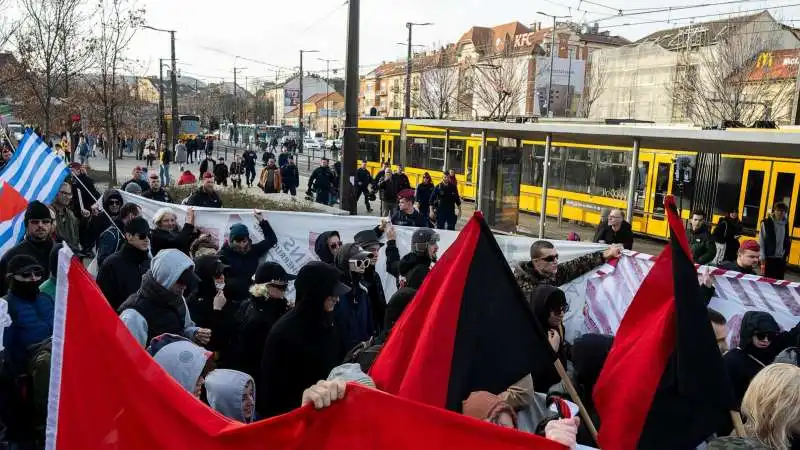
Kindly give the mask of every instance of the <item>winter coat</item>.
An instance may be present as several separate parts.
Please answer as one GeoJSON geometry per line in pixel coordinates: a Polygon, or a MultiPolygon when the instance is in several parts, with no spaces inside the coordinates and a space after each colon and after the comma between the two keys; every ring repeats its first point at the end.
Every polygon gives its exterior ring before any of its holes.
{"type": "Polygon", "coordinates": [[[180,164],[186,163],[188,159],[188,150],[186,144],[178,143],[175,148],[175,161],[180,164]]]}
{"type": "Polygon", "coordinates": [[[203,187],[199,187],[188,199],[186,204],[189,206],[203,207],[222,208],[222,201],[219,195],[215,190],[209,193],[204,190],[203,187]]]}
{"type": "MultiPolygon", "coordinates": [[[[95,246],[100,236],[111,224],[111,220],[106,214],[109,210],[109,202],[114,199],[120,202],[120,207],[123,200],[121,195],[117,189],[107,189],[102,196],[102,209],[106,212],[99,212],[99,214],[91,216],[89,221],[86,241],[84,243],[84,248],[90,248],[95,246]]],[[[111,218],[116,217],[112,215],[111,218]]]]}
{"type": "Polygon", "coordinates": [[[220,250],[219,254],[224,263],[230,266],[226,283],[226,288],[225,293],[230,299],[243,300],[249,297],[249,288],[252,282],[252,278],[256,271],[260,261],[266,254],[271,249],[277,244],[278,240],[276,234],[267,220],[263,220],[259,224],[263,233],[264,239],[257,243],[251,245],[249,249],[246,253],[241,253],[235,250],[227,243],[220,250]]]}
{"type": "Polygon", "coordinates": [[[281,175],[282,170],[273,165],[263,168],[260,174],[258,183],[257,185],[266,193],[275,193],[280,192],[282,184],[281,175]],[[269,183],[270,174],[273,180],[269,183]]]}
{"type": "Polygon", "coordinates": [[[759,234],[759,243],[761,247],[760,256],[763,262],[767,258],[781,258],[788,260],[791,248],[791,236],[788,227],[788,221],[785,217],[782,222],[776,222],[772,215],[763,220],[761,226],[759,234]],[[782,240],[782,244],[780,250],[778,247],[778,230],[779,226],[781,230],[782,240]]]}
{"type": "Polygon", "coordinates": [[[368,185],[372,184],[373,180],[372,176],[368,170],[363,168],[358,168],[355,175],[356,185],[357,189],[362,190],[368,190],[368,185]]]}
{"type": "Polygon", "coordinates": [[[241,179],[241,175],[244,174],[244,167],[242,163],[235,161],[231,163],[229,170],[231,178],[237,180],[241,179]]]}
{"type": "MultiPolygon", "coordinates": [[[[160,188],[156,191],[148,190],[143,192],[142,196],[146,198],[167,203],[172,203],[172,199],[168,192],[164,188],[160,188]]],[[[183,175],[181,175],[181,180],[183,179],[183,175]]]]}
{"type": "Polygon", "coordinates": [[[397,198],[398,194],[401,190],[400,181],[397,175],[393,174],[389,179],[385,176],[380,179],[377,184],[377,188],[381,194],[382,201],[388,203],[397,203],[397,198]]]}
{"type": "MultiPolygon", "coordinates": [[[[160,155],[160,160],[162,164],[167,165],[171,164],[173,162],[174,158],[174,152],[171,150],[164,150],[160,155]]],[[[144,188],[143,191],[145,190],[144,188]]]]}
{"type": "Polygon", "coordinates": [[[280,168],[281,181],[283,185],[289,188],[298,188],[300,181],[299,172],[296,165],[291,165],[285,164],[280,168]]]}
{"type": "Polygon", "coordinates": [[[339,233],[336,231],[327,231],[322,233],[316,238],[315,243],[315,252],[319,259],[324,262],[330,264],[334,264],[334,256],[331,252],[328,246],[328,239],[333,236],[340,237],[339,233]]]}
{"type": "Polygon", "coordinates": [[[740,273],[754,275],[755,271],[751,268],[746,268],[739,266],[735,260],[726,260],[721,262],[716,266],[720,268],[731,271],[735,271],[740,273]]]}
{"type": "Polygon", "coordinates": [[[66,207],[62,209],[53,206],[56,214],[56,240],[60,242],[62,241],[68,245],[74,252],[80,249],[79,229],[79,221],[70,209],[66,207]]]}
{"type": "Polygon", "coordinates": [[[125,241],[124,236],[120,230],[124,230],[124,225],[121,220],[118,218],[114,220],[114,224],[110,226],[104,231],[103,231],[98,239],[96,257],[98,266],[102,266],[106,259],[119,250],[125,241]]]}
{"type": "Polygon", "coordinates": [[[362,284],[363,274],[354,273],[350,271],[348,255],[351,253],[350,248],[356,244],[349,243],[342,246],[335,258],[335,264],[341,275],[341,281],[350,287],[351,291],[341,296],[334,309],[335,321],[339,331],[343,347],[348,350],[360,343],[367,340],[375,335],[377,330],[373,317],[371,305],[376,302],[371,299],[369,290],[362,284]]]}
{"type": "Polygon", "coordinates": [[[197,179],[190,170],[185,170],[181,175],[178,181],[178,185],[189,185],[197,183],[197,179]]]}
{"type": "Polygon", "coordinates": [[[391,223],[394,225],[416,227],[427,227],[429,223],[426,217],[422,215],[419,211],[413,210],[411,214],[407,214],[399,209],[391,216],[391,223]]]}
{"type": "Polygon", "coordinates": [[[626,250],[632,250],[634,239],[632,228],[630,223],[624,220],[623,220],[618,231],[614,231],[612,227],[605,223],[597,232],[595,238],[595,242],[603,241],[607,244],[622,244],[626,250]]]}
{"type": "Polygon", "coordinates": [[[686,233],[687,238],[692,254],[695,263],[702,265],[710,263],[716,255],[716,247],[710,233],[707,225],[703,224],[699,229],[695,231],[691,227],[687,228],[686,233]]]}
{"type": "Polygon", "coordinates": [[[446,184],[441,182],[434,190],[431,196],[431,205],[433,206],[437,213],[442,212],[442,213],[455,214],[455,207],[461,205],[461,200],[456,185],[452,183],[446,184]]]}
{"type": "Polygon", "coordinates": [[[174,248],[179,250],[188,255],[189,255],[189,248],[193,240],[199,233],[192,224],[187,223],[176,232],[164,230],[157,228],[152,231],[150,242],[152,255],[156,255],[160,251],[164,249],[174,248]]]}
{"type": "Polygon", "coordinates": [[[288,152],[283,152],[278,155],[278,159],[277,162],[278,166],[282,168],[283,167],[288,163],[288,159],[290,155],[288,152]]]}
{"type": "Polygon", "coordinates": [[[53,297],[40,293],[33,299],[22,298],[12,293],[8,293],[4,298],[8,303],[8,311],[12,322],[10,326],[6,328],[3,337],[3,343],[12,367],[20,367],[25,361],[28,347],[38,343],[52,336],[54,323],[54,313],[55,307],[53,297]]]}
{"type": "MultiPolygon", "coordinates": [[[[73,211],[76,217],[81,217],[81,205],[83,205],[83,209],[90,210],[92,205],[96,204],[96,201],[101,199],[101,195],[96,188],[93,180],[86,174],[80,174],[75,177],[81,181],[72,183],[73,199],[73,211]]],[[[86,247],[91,247],[93,243],[89,243],[86,247]]]]}
{"type": "Polygon", "coordinates": [[[712,236],[715,242],[719,244],[725,244],[726,246],[723,261],[735,261],[740,244],[737,237],[743,233],[742,225],[741,221],[727,217],[722,217],[713,231],[712,236]]]}
{"type": "Polygon", "coordinates": [[[546,284],[556,286],[561,286],[602,265],[605,261],[602,255],[602,251],[592,253],[558,264],[556,275],[548,277],[536,272],[532,265],[531,261],[518,262],[511,266],[516,280],[527,299],[539,284],[546,284]]]}
{"type": "Polygon", "coordinates": [[[315,192],[330,192],[336,189],[335,183],[336,175],[329,167],[320,166],[314,170],[309,178],[308,187],[315,192]]]}
{"type": "Polygon", "coordinates": [[[48,239],[44,241],[33,241],[30,236],[26,235],[22,241],[7,251],[0,259],[0,295],[5,295],[8,291],[8,280],[6,276],[8,272],[8,264],[15,255],[26,254],[34,257],[43,269],[44,274],[50,274],[50,260],[49,256],[54,243],[53,239],[48,239]]]}
{"type": "Polygon", "coordinates": [[[259,380],[261,359],[268,335],[277,321],[290,310],[288,301],[282,298],[278,299],[259,297],[251,297],[242,302],[236,315],[237,331],[233,337],[231,367],[246,373],[259,380]]]}
{"type": "Polygon", "coordinates": [[[107,300],[114,310],[118,309],[126,299],[138,290],[141,285],[143,276],[150,267],[150,257],[147,251],[143,252],[125,242],[120,250],[106,259],[103,265],[99,268],[96,280],[99,287],[107,300]]]}
{"type": "MultiPolygon", "coordinates": [[[[543,330],[554,330],[560,335],[561,339],[559,347],[556,353],[564,366],[567,367],[567,363],[570,351],[569,346],[565,339],[565,329],[562,323],[557,327],[550,326],[548,319],[552,308],[551,302],[551,298],[565,300],[564,294],[557,287],[546,284],[540,284],[533,291],[528,298],[529,303],[534,315],[541,326],[543,330]]],[[[560,376],[552,365],[540,367],[532,375],[536,382],[536,389],[540,392],[547,392],[549,388],[560,380],[560,376]]]]}
{"type": "Polygon", "coordinates": [[[257,160],[257,155],[255,151],[249,150],[244,152],[242,156],[243,158],[243,163],[245,167],[248,167],[255,168],[257,160]]]}
{"type": "Polygon", "coordinates": [[[132,183],[134,183],[138,184],[141,188],[142,192],[143,192],[149,189],[149,186],[147,182],[141,179],[132,179],[123,183],[120,188],[121,191],[125,191],[128,185],[132,183]]]}
{"type": "Polygon", "coordinates": [[[426,217],[430,207],[431,199],[434,189],[434,185],[431,183],[425,183],[423,182],[418,185],[416,190],[415,197],[420,206],[420,213],[425,213],[426,217]]]}
{"type": "Polygon", "coordinates": [[[199,172],[201,176],[207,172],[211,172],[213,174],[216,163],[214,159],[212,158],[205,158],[201,163],[199,168],[199,172]]]}
{"type": "Polygon", "coordinates": [[[223,162],[219,162],[214,168],[213,174],[214,172],[215,181],[219,184],[224,183],[227,179],[229,175],[229,171],[227,165],[223,162]]]}

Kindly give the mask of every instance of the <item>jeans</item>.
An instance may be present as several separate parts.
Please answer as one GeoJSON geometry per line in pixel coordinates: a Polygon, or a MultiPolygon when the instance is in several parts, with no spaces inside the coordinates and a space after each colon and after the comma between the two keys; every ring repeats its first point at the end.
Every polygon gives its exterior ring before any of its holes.
{"type": "Polygon", "coordinates": [[[356,203],[363,194],[364,198],[365,205],[368,211],[371,211],[371,206],[369,200],[369,192],[367,188],[363,186],[358,188],[357,196],[356,201],[356,203]]]}
{"type": "Polygon", "coordinates": [[[439,210],[437,214],[436,224],[438,229],[455,230],[455,226],[457,221],[457,217],[454,212],[447,212],[439,210]]]}
{"type": "Polygon", "coordinates": [[[296,196],[296,187],[292,186],[292,187],[286,185],[282,186],[282,191],[284,194],[289,193],[293,196],[296,196]]]}
{"type": "Polygon", "coordinates": [[[248,186],[251,186],[254,180],[256,175],[255,172],[255,167],[251,166],[246,166],[245,169],[245,174],[246,182],[248,186]]]}
{"type": "Polygon", "coordinates": [[[160,174],[161,184],[165,187],[169,185],[170,179],[169,168],[169,164],[162,164],[160,167],[160,174]]]}
{"type": "Polygon", "coordinates": [[[319,203],[325,205],[329,205],[330,198],[331,196],[329,191],[321,190],[316,193],[316,203],[319,203]]]}

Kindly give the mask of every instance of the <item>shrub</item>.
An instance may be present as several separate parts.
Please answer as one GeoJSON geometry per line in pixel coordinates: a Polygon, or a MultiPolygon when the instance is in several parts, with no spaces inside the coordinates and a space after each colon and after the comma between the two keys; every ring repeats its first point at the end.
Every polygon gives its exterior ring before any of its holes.
{"type": "MultiPolygon", "coordinates": [[[[320,212],[319,209],[315,209],[310,203],[300,198],[296,201],[279,201],[268,198],[262,194],[250,191],[223,188],[218,190],[224,208],[252,209],[256,209],[283,211],[314,212],[320,212]]],[[[197,189],[197,185],[184,185],[180,186],[172,185],[167,188],[168,192],[175,202],[179,202],[190,196],[193,191],[197,189]]]]}

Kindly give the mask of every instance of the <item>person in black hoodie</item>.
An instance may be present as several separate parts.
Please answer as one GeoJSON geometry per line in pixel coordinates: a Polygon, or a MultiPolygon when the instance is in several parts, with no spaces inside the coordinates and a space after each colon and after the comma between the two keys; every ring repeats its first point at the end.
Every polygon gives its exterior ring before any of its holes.
{"type": "Polygon", "coordinates": [[[295,307],[287,313],[274,325],[267,338],[262,356],[257,393],[256,409],[261,417],[268,418],[288,412],[300,406],[299,400],[306,388],[327,377],[331,370],[342,363],[346,350],[342,346],[333,317],[333,311],[340,297],[349,292],[349,288],[339,281],[340,275],[335,268],[322,262],[312,261],[301,268],[295,281],[296,298],[295,307]]]}
{"type": "Polygon", "coordinates": [[[408,279],[413,277],[419,279],[424,279],[430,271],[431,266],[437,259],[439,235],[433,229],[427,228],[420,228],[413,233],[411,241],[412,251],[404,256],[398,261],[394,260],[395,251],[390,253],[390,247],[397,247],[394,243],[395,231],[393,227],[387,230],[387,237],[390,241],[387,245],[387,272],[397,277],[399,286],[405,286],[408,279]]]}
{"type": "Polygon", "coordinates": [[[371,265],[372,255],[353,243],[348,243],[343,245],[335,258],[335,264],[341,275],[341,281],[350,288],[349,292],[340,297],[335,309],[335,320],[343,347],[348,350],[376,335],[376,329],[371,305],[378,300],[370,298],[370,292],[362,284],[366,269],[371,265]]]}
{"type": "Polygon", "coordinates": [[[220,158],[219,162],[214,166],[213,172],[215,180],[218,185],[227,186],[228,185],[227,181],[229,176],[229,172],[228,167],[225,163],[224,158],[220,158]]]}
{"type": "Polygon", "coordinates": [[[150,255],[148,249],[150,242],[150,230],[145,218],[138,217],[131,220],[124,228],[125,242],[120,250],[108,257],[99,269],[96,280],[107,301],[116,311],[127,298],[138,290],[142,282],[142,278],[150,266],[150,255]]]}
{"type": "Polygon", "coordinates": [[[415,195],[417,203],[417,209],[426,221],[426,226],[430,226],[431,198],[433,193],[434,187],[431,176],[427,171],[423,175],[423,180],[417,187],[415,195]]]}
{"type": "Polygon", "coordinates": [[[98,213],[91,216],[87,225],[87,230],[83,244],[84,248],[94,248],[99,237],[111,224],[112,220],[117,218],[123,203],[122,197],[118,190],[109,188],[102,194],[102,207],[103,211],[99,211],[98,213]]]}
{"type": "Polygon", "coordinates": [[[170,208],[162,208],[157,211],[153,219],[154,228],[152,232],[151,241],[151,249],[153,256],[163,249],[172,248],[177,248],[189,256],[189,248],[193,240],[199,235],[194,226],[195,218],[195,211],[190,207],[186,213],[186,220],[184,226],[180,227],[177,222],[177,218],[170,208]]]}
{"type": "Polygon", "coordinates": [[[237,330],[233,338],[231,367],[248,374],[255,379],[259,379],[261,359],[267,337],[275,323],[291,309],[285,297],[289,282],[295,279],[295,275],[288,274],[279,263],[266,261],[259,266],[254,277],[254,283],[250,288],[250,297],[242,303],[236,315],[237,330]]]}
{"type": "Polygon", "coordinates": [[[712,236],[716,244],[718,253],[716,259],[718,262],[725,261],[734,261],[737,257],[737,252],[740,246],[738,238],[743,232],[742,222],[738,219],[738,212],[735,210],[728,212],[726,216],[721,217],[719,222],[713,231],[712,236]]]}
{"type": "Polygon", "coordinates": [[[224,292],[226,284],[226,273],[230,273],[229,266],[223,263],[217,255],[206,255],[195,258],[194,263],[194,272],[198,280],[196,291],[187,298],[187,305],[192,319],[197,326],[211,330],[211,338],[206,348],[217,353],[217,362],[220,367],[229,367],[233,356],[231,343],[236,331],[235,315],[241,303],[228,298],[224,292]]]}
{"type": "Polygon", "coordinates": [[[288,156],[286,164],[280,166],[280,177],[282,186],[281,187],[283,193],[289,193],[293,196],[296,196],[296,191],[300,181],[298,169],[292,156],[288,156]]]}
{"type": "Polygon", "coordinates": [[[43,269],[43,273],[49,273],[50,252],[54,244],[52,236],[52,218],[49,208],[41,202],[34,200],[29,203],[24,216],[24,224],[26,228],[26,233],[24,239],[5,253],[0,260],[0,295],[5,295],[8,290],[8,281],[6,277],[10,260],[15,256],[24,254],[33,257],[43,269]]]}
{"type": "Polygon", "coordinates": [[[760,370],[772,362],[779,353],[789,347],[797,344],[800,337],[800,322],[791,331],[781,332],[777,323],[770,313],[759,311],[748,311],[743,315],[740,327],[738,346],[727,352],[723,358],[729,374],[738,401],[741,401],[751,381],[760,370]]]}
{"type": "Polygon", "coordinates": [[[328,264],[334,264],[334,259],[342,245],[338,231],[325,231],[318,236],[315,241],[315,252],[320,260],[328,264]]]}
{"type": "Polygon", "coordinates": [[[435,215],[436,225],[437,229],[445,229],[454,230],[460,213],[461,200],[457,188],[456,184],[452,182],[450,175],[444,174],[442,182],[435,188],[431,198],[431,203],[434,210],[431,219],[433,220],[435,215]]]}
{"type": "Polygon", "coordinates": [[[354,239],[355,244],[371,254],[371,264],[366,269],[362,278],[361,283],[367,288],[371,302],[371,308],[376,332],[379,333],[383,330],[382,324],[384,320],[386,307],[387,303],[380,275],[377,273],[376,268],[378,262],[380,249],[384,244],[380,242],[379,234],[384,233],[380,226],[374,229],[361,231],[355,234],[354,239]]]}
{"type": "Polygon", "coordinates": [[[363,195],[366,208],[368,212],[372,211],[370,203],[370,197],[369,186],[373,183],[373,179],[367,167],[367,161],[365,160],[357,170],[355,178],[356,180],[356,186],[357,194],[356,202],[358,201],[361,195],[363,195]]]}
{"type": "Polygon", "coordinates": [[[336,187],[335,184],[336,176],[329,166],[329,160],[326,158],[322,158],[320,167],[317,167],[312,173],[308,181],[308,190],[316,193],[316,202],[325,205],[329,205],[331,193],[335,191],[336,187]]]}
{"type": "Polygon", "coordinates": [[[252,283],[252,278],[256,272],[260,261],[278,242],[277,236],[269,223],[259,211],[254,214],[263,234],[264,239],[254,244],[251,239],[248,228],[242,222],[232,225],[229,232],[229,242],[224,245],[219,253],[223,261],[231,266],[226,284],[225,294],[230,299],[241,301],[249,297],[249,288],[252,283]]]}
{"type": "MultiPolygon", "coordinates": [[[[528,300],[535,316],[542,327],[547,333],[549,341],[565,368],[570,355],[570,347],[565,338],[565,329],[563,323],[564,316],[569,309],[569,305],[563,292],[557,287],[551,285],[541,284],[533,290],[528,300]]],[[[538,368],[532,375],[535,382],[536,391],[547,392],[550,387],[559,381],[560,377],[552,365],[538,368]]]]}

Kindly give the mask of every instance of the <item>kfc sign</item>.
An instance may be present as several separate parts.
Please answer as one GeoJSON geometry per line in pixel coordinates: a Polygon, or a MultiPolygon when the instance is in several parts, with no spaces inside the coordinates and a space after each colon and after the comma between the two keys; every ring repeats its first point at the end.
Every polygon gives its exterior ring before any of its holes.
{"type": "Polygon", "coordinates": [[[527,47],[535,45],[536,43],[534,39],[536,32],[531,32],[523,34],[516,35],[514,41],[514,48],[527,47]]]}

